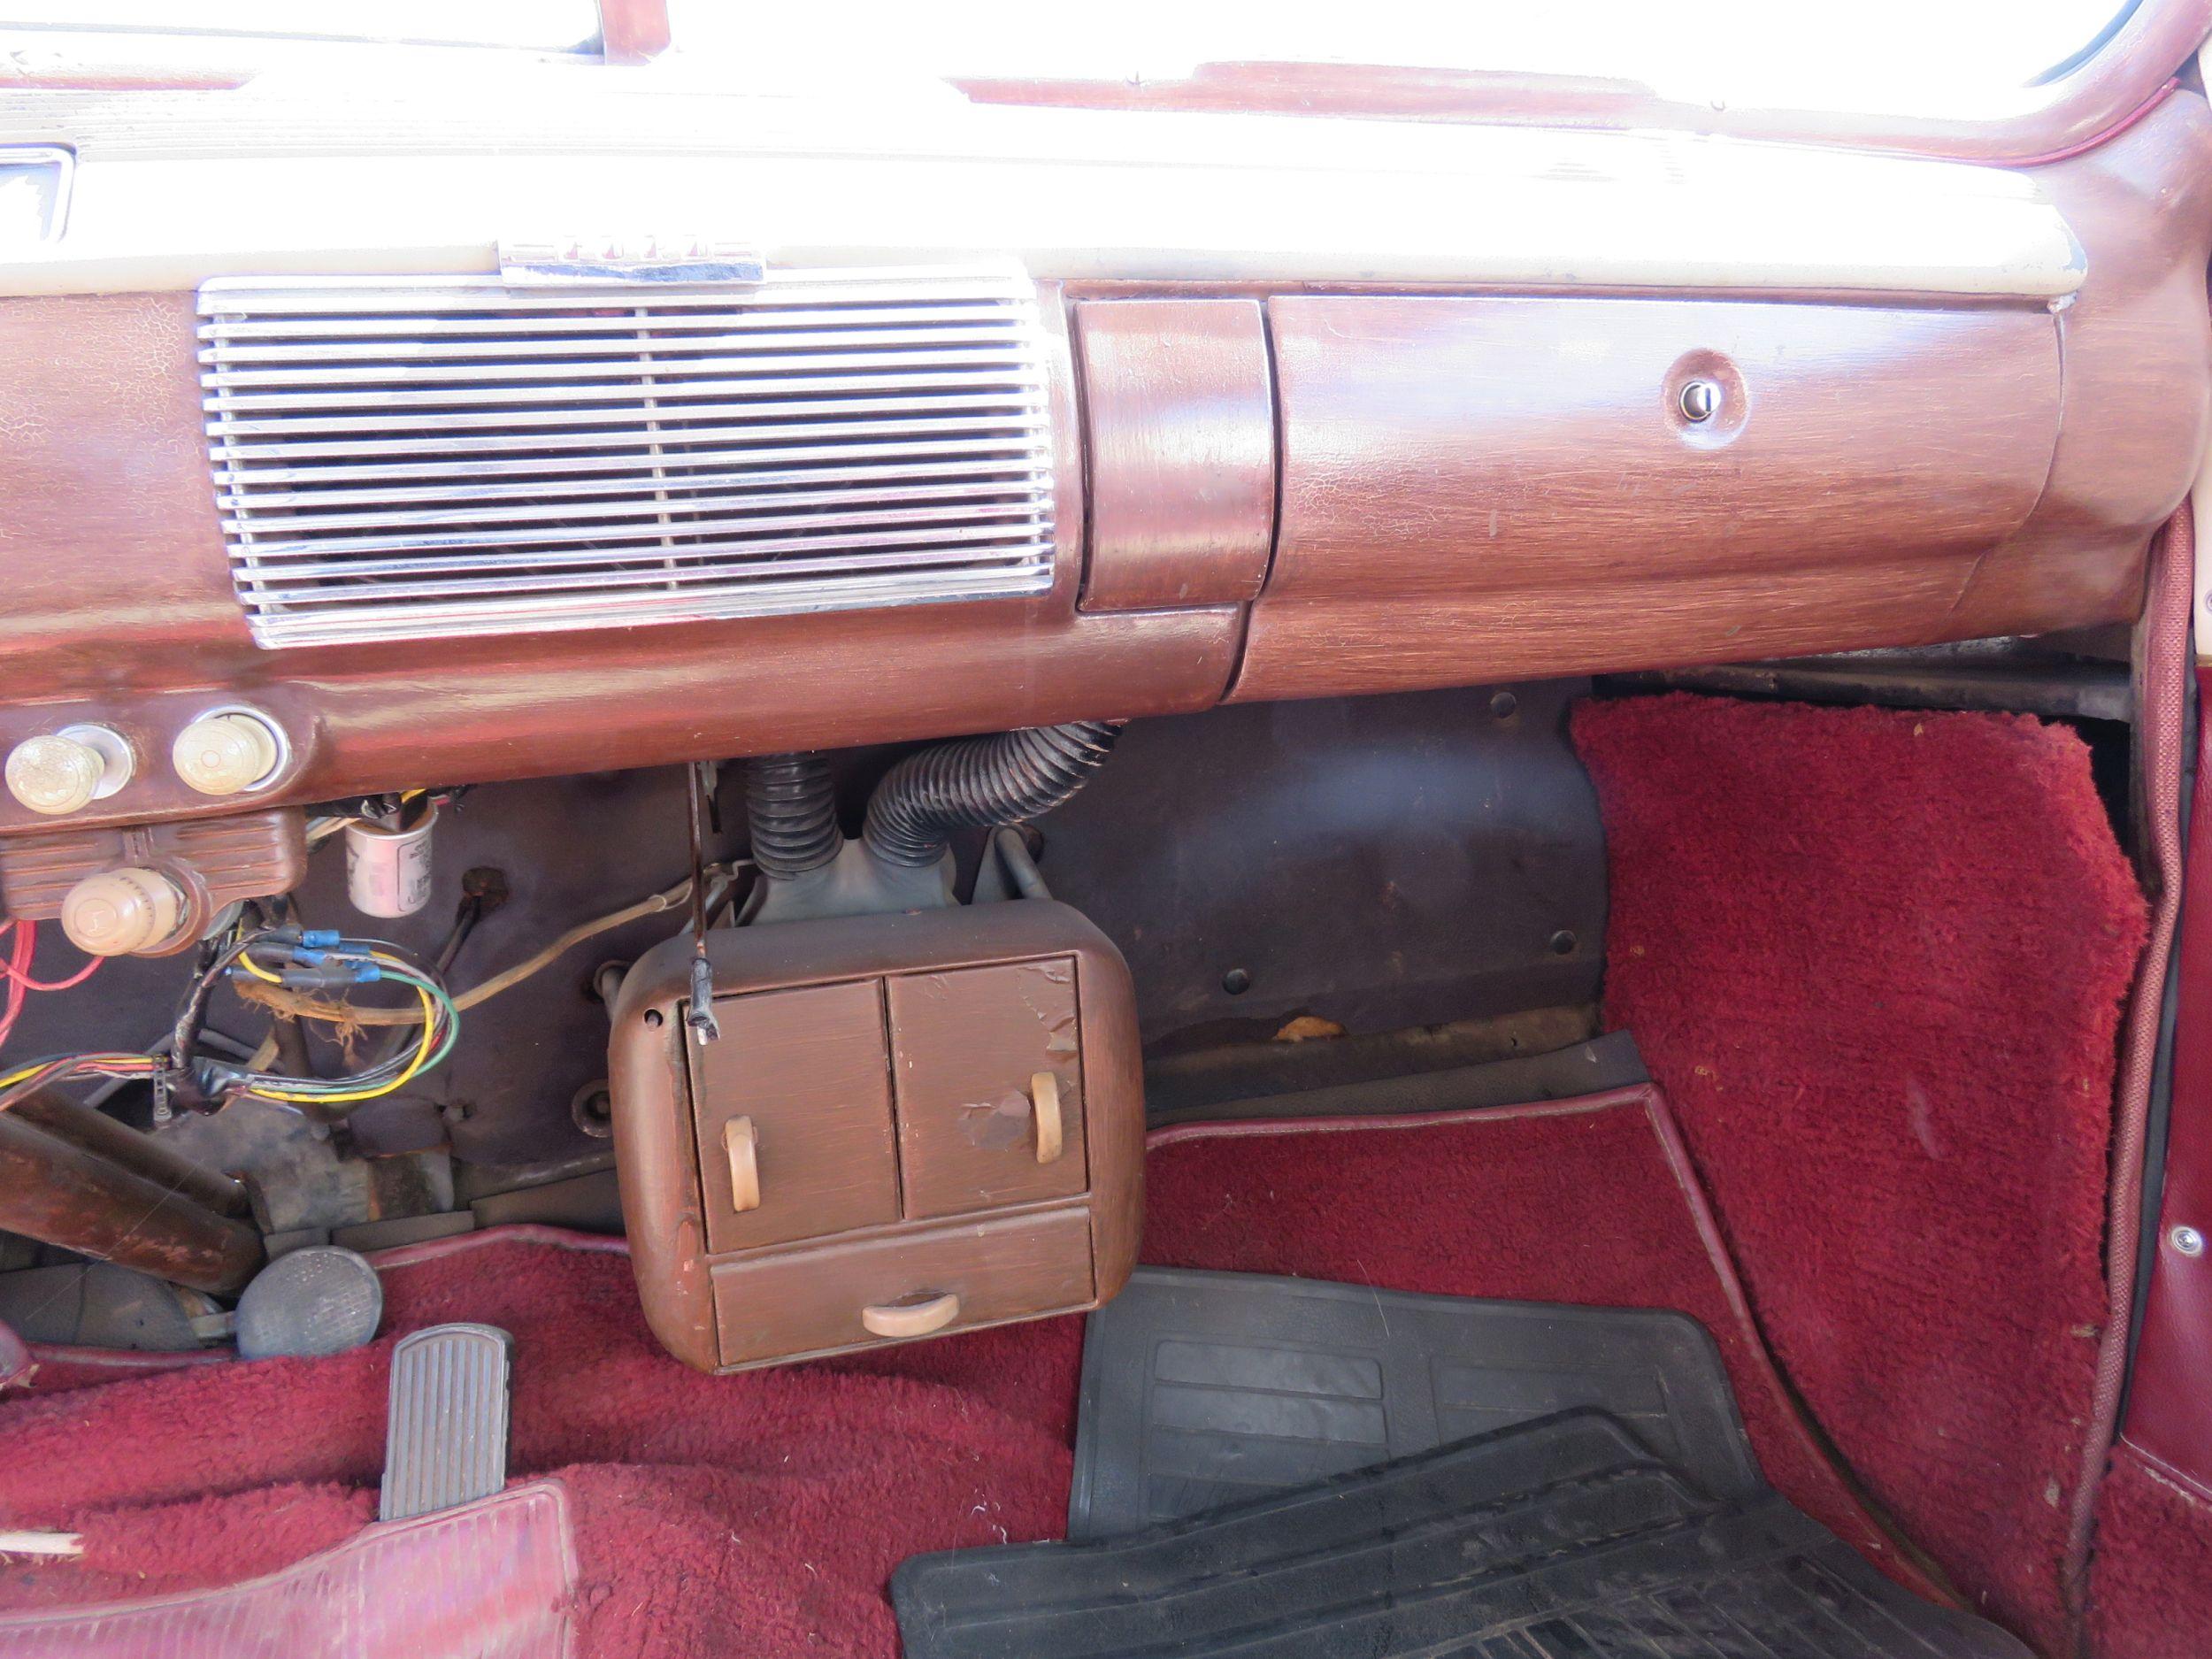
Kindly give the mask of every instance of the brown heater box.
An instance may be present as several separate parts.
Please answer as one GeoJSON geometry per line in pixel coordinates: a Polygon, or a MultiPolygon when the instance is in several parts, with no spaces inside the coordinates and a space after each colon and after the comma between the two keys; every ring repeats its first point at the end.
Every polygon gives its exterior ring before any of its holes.
{"type": "Polygon", "coordinates": [[[649,1325],[673,1355],[701,1370],[731,1371],[1095,1307],[1120,1290],[1133,1263],[1141,1229],[1144,1099],[1134,1001],[1128,969],[1113,945],[1079,912],[1050,901],[1015,901],[936,911],[719,930],[708,935],[720,1040],[702,1046],[687,1028],[691,940],[673,939],[642,958],[626,978],[613,1014],[611,1064],[614,1140],[633,1263],[649,1325]]]}

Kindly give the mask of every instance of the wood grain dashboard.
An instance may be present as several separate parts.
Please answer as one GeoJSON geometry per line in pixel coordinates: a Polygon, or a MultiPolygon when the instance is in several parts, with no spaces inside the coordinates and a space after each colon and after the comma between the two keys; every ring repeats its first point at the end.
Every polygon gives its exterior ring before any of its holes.
{"type": "MultiPolygon", "coordinates": [[[[0,748],[77,720],[112,725],[144,759],[131,784],[66,821],[88,825],[204,814],[435,781],[474,781],[1202,709],[1219,702],[1345,694],[2047,631],[2132,616],[2149,535],[2187,491],[2212,429],[2212,352],[2204,273],[2212,248],[2212,116],[2196,94],[2176,94],[2101,146],[2032,171],[2084,250],[2080,290],[2055,302],[1909,295],[1447,291],[1339,285],[1045,284],[1059,491],[1051,589],[1030,599],[466,640],[269,650],[256,646],[232,588],[205,449],[188,292],[0,298],[0,634],[9,674],[0,748]],[[283,769],[250,800],[194,796],[161,763],[176,730],[212,706],[245,701],[270,713],[290,741],[283,769]]],[[[0,799],[0,833],[55,826],[0,799]]]]}

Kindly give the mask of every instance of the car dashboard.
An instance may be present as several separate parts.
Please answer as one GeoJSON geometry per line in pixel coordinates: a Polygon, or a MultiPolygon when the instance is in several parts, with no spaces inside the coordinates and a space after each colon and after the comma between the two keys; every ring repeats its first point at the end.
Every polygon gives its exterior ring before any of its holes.
{"type": "Polygon", "coordinates": [[[865,110],[667,87],[605,90],[572,74],[336,101],[292,80],[151,92],[22,88],[0,96],[0,142],[63,146],[74,162],[62,234],[0,265],[0,556],[12,681],[0,744],[96,726],[127,752],[96,796],[56,812],[0,798],[0,833],[180,821],[457,779],[490,780],[1331,695],[2052,632],[2131,618],[2151,534],[2186,492],[2204,448],[2208,394],[2201,196],[2212,125],[2202,96],[2170,88],[2111,142],[2039,163],[1809,149],[1724,136],[1003,107],[928,96],[865,110]],[[743,280],[685,282],[734,246],[743,280]]]}

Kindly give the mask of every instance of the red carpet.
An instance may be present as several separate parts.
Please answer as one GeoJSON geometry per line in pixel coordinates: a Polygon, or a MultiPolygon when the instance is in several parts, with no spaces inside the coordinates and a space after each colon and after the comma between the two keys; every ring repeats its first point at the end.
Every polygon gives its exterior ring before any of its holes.
{"type": "MultiPolygon", "coordinates": [[[[385,1271],[388,1334],[370,1348],[329,1359],[202,1367],[17,1402],[0,1414],[0,1511],[9,1524],[83,1530],[92,1566],[115,1569],[70,1601],[113,1594],[117,1572],[145,1574],[141,1594],[229,1582],[329,1542],[353,1523],[331,1512],[324,1485],[373,1489],[380,1471],[390,1336],[427,1324],[467,1317],[501,1325],[517,1337],[511,1473],[563,1472],[574,1492],[586,1591],[584,1655],[699,1656],[724,1652],[734,1619],[754,1654],[892,1653],[894,1628],[879,1587],[896,1561],[924,1549],[1055,1534],[1064,1526],[1080,1321],[1067,1318],[855,1360],[717,1379],[689,1371],[664,1356],[645,1329],[624,1253],[465,1237],[442,1248],[396,1252],[385,1271]],[[203,1509],[204,1525],[150,1528],[141,1508],[206,1494],[244,1495],[203,1509]],[[233,1550],[250,1540],[250,1568],[233,1550]]],[[[44,1564],[7,1573],[0,1601],[79,1575],[44,1564]]]]}
{"type": "Polygon", "coordinates": [[[2123,1441],[2101,1488],[2089,1624],[2092,1652],[2100,1659],[2202,1659],[2212,1647],[2212,1499],[2169,1474],[2123,1441]]]}
{"type": "Polygon", "coordinates": [[[1718,1341],[1744,1421],[1767,1478],[1798,1504],[1916,1589],[1926,1581],[1901,1563],[1807,1435],[1788,1405],[1754,1328],[1657,1091],[1644,1089],[1607,1098],[1623,1102],[1598,1111],[1576,1103],[1397,1122],[1408,1126],[1261,1134],[1233,1125],[1165,1131],[1153,1156],[1145,1259],[1167,1265],[1294,1274],[1417,1292],[1678,1310],[1698,1319],[1718,1341]]]}
{"type": "MultiPolygon", "coordinates": [[[[624,1255],[482,1234],[387,1256],[388,1334],[370,1349],[327,1360],[206,1366],[16,1400],[0,1410],[0,1525],[81,1528],[90,1552],[84,1564],[0,1569],[0,1605],[103,1600],[232,1581],[327,1544],[357,1525],[380,1467],[386,1366],[393,1334],[441,1319],[489,1319],[517,1335],[513,1472],[560,1472],[576,1495],[584,1586],[583,1659],[682,1659],[741,1649],[755,1655],[894,1653],[895,1634],[881,1587],[897,1561],[924,1549],[1057,1535],[1064,1518],[1081,1322],[1067,1318],[910,1347],[856,1360],[710,1379],[666,1359],[645,1332],[624,1255]]],[[[1681,1308],[1703,1320],[1722,1343],[1761,1462],[1775,1482],[1816,1515],[1878,1551],[1878,1539],[1788,1417],[1701,1231],[1701,1201],[1671,1154],[1655,1095],[1639,1091],[1611,1102],[1537,1108],[1414,1127],[1174,1140],[1150,1156],[1148,1258],[1178,1264],[1319,1274],[1407,1289],[1681,1308]]]]}
{"type": "Polygon", "coordinates": [[[1767,1338],[1786,1374],[1867,1487],[1985,1611],[2047,1649],[2061,1644],[2060,1567],[2105,1303],[2101,1252],[2117,1021],[2146,929],[2146,907],[2092,784],[2087,749],[2073,733],[2023,717],[1806,708],[1678,695],[1582,704],[1573,729],[1603,806],[1612,877],[1606,1021],[1631,1030],[1671,1097],[1767,1338]]]}

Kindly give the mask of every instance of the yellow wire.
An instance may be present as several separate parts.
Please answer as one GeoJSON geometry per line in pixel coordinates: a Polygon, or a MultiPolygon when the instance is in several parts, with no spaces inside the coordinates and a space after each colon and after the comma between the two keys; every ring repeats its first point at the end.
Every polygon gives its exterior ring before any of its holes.
{"type": "MultiPolygon", "coordinates": [[[[373,1089],[333,1094],[311,1094],[257,1088],[250,1092],[265,1098],[291,1102],[349,1102],[380,1097],[402,1087],[423,1069],[432,1050],[436,1009],[429,992],[415,986],[421,1008],[422,1037],[408,1067],[390,1082],[373,1089]]],[[[64,1062],[44,1061],[20,1067],[0,1077],[0,1090],[4,1090],[64,1062]]],[[[134,1063],[150,1071],[156,1064],[150,1056],[118,1055],[76,1057],[79,1061],[95,1059],[109,1068],[134,1063]]],[[[264,969],[243,952],[238,958],[253,975],[267,982],[281,984],[280,977],[264,969]]],[[[371,951],[372,958],[384,964],[407,969],[411,965],[386,953],[371,951]]]]}
{"type": "Polygon", "coordinates": [[[147,1070],[154,1069],[155,1063],[150,1056],[112,1054],[73,1057],[70,1059],[44,1061],[21,1067],[0,1078],[0,1090],[4,1090],[42,1071],[58,1066],[88,1060],[97,1062],[102,1066],[111,1070],[128,1063],[139,1063],[147,1070]]]}
{"type": "MultiPolygon", "coordinates": [[[[451,997],[456,1013],[466,1012],[540,972],[577,945],[627,923],[678,907],[687,900],[691,885],[687,879],[662,892],[617,910],[573,926],[534,955],[451,997]]],[[[363,1025],[396,1026],[417,1023],[418,1011],[395,1008],[366,1008],[353,1010],[356,1019],[363,1025]]],[[[321,1015],[296,1004],[290,1008],[273,1003],[278,1012],[296,1018],[323,1018],[321,1015]]],[[[248,1064],[247,1070],[262,1070],[275,1052],[272,1044],[265,1041],[265,1053],[248,1064]]],[[[726,866],[710,866],[714,873],[727,873],[726,866]]]]}
{"type": "MultiPolygon", "coordinates": [[[[334,1093],[299,1093],[257,1087],[250,1091],[260,1097],[287,1102],[334,1103],[365,1101],[387,1095],[403,1087],[423,1068],[431,1051],[436,1009],[427,991],[417,986],[417,993],[421,1003],[423,1035],[416,1053],[407,1068],[390,1082],[372,1089],[334,1093]]],[[[379,960],[403,966],[407,965],[379,953],[370,953],[379,960]]]]}

